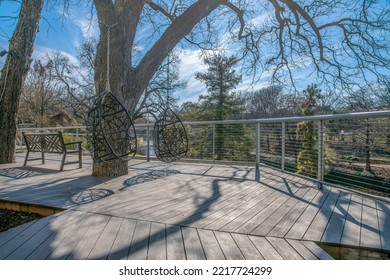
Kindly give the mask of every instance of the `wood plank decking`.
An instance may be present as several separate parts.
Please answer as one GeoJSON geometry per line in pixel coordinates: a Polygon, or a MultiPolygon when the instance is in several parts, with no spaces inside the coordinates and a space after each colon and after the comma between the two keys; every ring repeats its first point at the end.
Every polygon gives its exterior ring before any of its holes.
{"type": "Polygon", "coordinates": [[[0,200],[5,200],[46,205],[63,208],[68,210],[21,226],[0,234],[0,259],[236,259],[332,259],[316,243],[320,242],[328,244],[344,245],[390,252],[390,205],[338,189],[327,187],[319,191],[315,184],[305,179],[263,167],[257,172],[253,167],[217,166],[184,163],[166,164],[133,160],[129,164],[129,174],[120,178],[110,179],[93,178],[89,176],[90,169],[87,160],[84,169],[73,169],[67,166],[67,171],[57,173],[55,162],[52,169],[51,164],[22,167],[17,164],[0,166],[0,200]],[[130,185],[122,184],[127,178],[130,185]]]}

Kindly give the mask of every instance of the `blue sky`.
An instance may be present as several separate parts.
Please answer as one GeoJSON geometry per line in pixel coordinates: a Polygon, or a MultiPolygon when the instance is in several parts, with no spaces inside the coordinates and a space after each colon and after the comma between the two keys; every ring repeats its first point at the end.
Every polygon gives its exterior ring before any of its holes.
{"type": "MultiPolygon", "coordinates": [[[[90,16],[90,10],[85,7],[79,7],[76,9],[72,9],[70,13],[64,17],[60,6],[56,9],[43,9],[43,17],[40,23],[40,31],[37,35],[33,57],[35,59],[40,59],[47,53],[54,50],[59,50],[68,56],[72,61],[76,62],[77,49],[86,37],[90,36],[97,37],[99,33],[95,17],[91,23],[90,16]]],[[[187,89],[176,92],[176,95],[180,97],[180,102],[191,101],[197,101],[198,95],[205,92],[205,85],[194,79],[194,73],[201,71],[205,71],[206,68],[199,57],[200,51],[189,47],[184,49],[180,54],[181,58],[180,73],[181,78],[188,81],[188,85],[187,89]]],[[[14,20],[2,21],[0,25],[0,50],[8,50],[8,41],[12,35],[16,21],[14,20]]],[[[251,76],[243,76],[243,81],[237,90],[257,89],[268,85],[269,73],[264,73],[260,81],[253,85],[251,76]]],[[[0,16],[17,16],[20,4],[12,1],[0,1],[0,16]]],[[[390,3],[390,0],[379,0],[386,5],[390,3]]],[[[261,22],[263,15],[260,15],[254,19],[261,22]]],[[[4,57],[0,61],[0,69],[4,64],[4,57]]],[[[306,80],[307,83],[301,87],[305,87],[310,81],[306,80]]],[[[305,73],[297,73],[297,75],[305,75],[305,73]]],[[[230,53],[234,52],[230,49],[230,53]]]]}
{"type": "MultiPolygon", "coordinates": [[[[67,15],[63,18],[63,14],[61,9],[48,11],[44,8],[40,24],[40,28],[35,41],[33,59],[39,59],[44,57],[46,53],[54,50],[58,50],[67,55],[72,61],[76,61],[77,49],[86,37],[90,36],[95,37],[99,36],[99,30],[96,21],[96,17],[91,23],[90,16],[90,11],[86,8],[80,8],[72,10],[72,14],[67,15]]],[[[176,95],[180,97],[180,102],[190,101],[197,101],[199,94],[205,91],[205,86],[193,77],[194,73],[205,69],[199,57],[199,51],[187,49],[181,53],[182,58],[182,62],[180,66],[180,74],[182,79],[188,81],[188,85],[187,89],[176,92],[176,95]]],[[[8,41],[11,37],[16,23],[13,19],[0,24],[0,50],[8,50],[8,41]]],[[[10,1],[6,1],[0,4],[0,16],[17,16],[20,4],[10,1]]],[[[4,56],[0,61],[0,69],[4,64],[4,56]]]]}

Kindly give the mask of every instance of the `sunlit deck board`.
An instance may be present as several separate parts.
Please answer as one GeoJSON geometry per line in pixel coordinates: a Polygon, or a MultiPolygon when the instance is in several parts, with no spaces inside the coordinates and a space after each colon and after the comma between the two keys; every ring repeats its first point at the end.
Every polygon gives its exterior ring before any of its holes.
{"type": "MultiPolygon", "coordinates": [[[[321,242],[328,243],[340,244],[340,241],[342,236],[345,223],[348,213],[348,209],[350,205],[351,194],[342,192],[341,193],[331,215],[330,221],[328,223],[321,238],[321,242]]],[[[356,228],[357,232],[353,230],[351,232],[347,227],[345,233],[354,232],[359,236],[357,242],[359,242],[360,234],[360,225],[357,223],[356,228]]],[[[361,216],[361,210],[360,213],[361,216]]]]}
{"type": "Polygon", "coordinates": [[[207,259],[212,260],[224,260],[225,258],[220,245],[215,236],[214,232],[208,230],[198,229],[198,233],[207,259]]]}
{"type": "MultiPolygon", "coordinates": [[[[125,213],[127,208],[135,212],[136,212],[138,207],[142,208],[145,204],[145,201],[153,201],[157,203],[163,203],[163,200],[168,201],[172,198],[166,195],[168,193],[177,192],[182,185],[182,180],[174,180],[174,176],[173,178],[168,179],[167,178],[163,178],[157,181],[147,182],[128,187],[121,184],[122,188],[117,193],[127,192],[125,196],[108,197],[104,201],[83,206],[79,210],[92,211],[98,211],[101,213],[113,213],[116,211],[125,213]]],[[[177,198],[186,194],[177,193],[177,198]]]]}
{"type": "Polygon", "coordinates": [[[378,221],[378,215],[376,207],[376,202],[370,199],[364,198],[363,199],[362,219],[361,222],[361,232],[360,247],[367,248],[381,248],[380,231],[378,221]]]}
{"type": "Polygon", "coordinates": [[[253,243],[257,249],[266,260],[283,260],[283,258],[279,252],[275,249],[265,237],[251,236],[249,236],[249,238],[253,243]]]}
{"type": "Polygon", "coordinates": [[[361,233],[362,207],[362,197],[354,195],[352,195],[349,206],[345,213],[346,218],[341,240],[337,240],[335,244],[340,244],[353,246],[355,244],[360,244],[361,237],[361,233]]]}
{"type": "Polygon", "coordinates": [[[88,214],[82,218],[79,224],[77,224],[77,229],[68,234],[68,232],[63,233],[66,229],[59,229],[56,233],[56,235],[60,236],[64,235],[65,237],[52,242],[50,242],[43,247],[41,247],[41,250],[46,251],[45,255],[40,254],[36,259],[65,260],[71,252],[84,237],[90,226],[98,221],[99,217],[100,216],[88,214]],[[47,253],[49,247],[50,248],[52,243],[56,244],[48,255],[47,253]]]}
{"type": "Polygon", "coordinates": [[[146,260],[148,257],[148,246],[149,242],[150,230],[151,223],[146,221],[137,221],[136,227],[135,230],[132,241],[131,242],[130,249],[128,254],[127,259],[138,260],[146,260]]]}
{"type": "Polygon", "coordinates": [[[166,231],[167,237],[166,235],[167,251],[167,259],[170,260],[185,260],[186,256],[184,246],[183,239],[180,227],[178,226],[171,225],[167,225],[166,227],[166,231]]]}
{"type": "Polygon", "coordinates": [[[250,260],[259,260],[264,259],[260,252],[257,249],[247,235],[239,234],[232,233],[231,235],[245,258],[245,259],[250,260]]]}
{"type": "Polygon", "coordinates": [[[249,207],[245,207],[242,212],[241,210],[237,216],[232,217],[231,220],[224,219],[223,216],[221,219],[225,220],[223,225],[221,228],[219,225],[215,226],[216,229],[220,229],[226,231],[234,231],[241,227],[245,223],[256,215],[264,208],[269,204],[269,201],[271,201],[283,194],[281,193],[269,188],[268,188],[259,199],[255,201],[255,204],[250,204],[249,207]]]}
{"type": "Polygon", "coordinates": [[[304,239],[317,241],[321,240],[321,239],[331,217],[340,194],[340,191],[336,190],[332,190],[331,192],[322,205],[320,209],[312,221],[303,238],[304,239]]]}
{"type": "Polygon", "coordinates": [[[327,188],[317,192],[316,197],[310,203],[302,214],[295,223],[289,230],[285,237],[293,239],[302,239],[307,230],[315,217],[320,210],[322,206],[330,192],[327,188]]]}
{"type": "MultiPolygon", "coordinates": [[[[16,232],[15,236],[0,247],[0,259],[4,259],[8,257],[10,254],[16,250],[26,242],[28,242],[31,238],[37,234],[50,223],[50,221],[54,220],[56,216],[50,216],[38,220],[38,221],[32,224],[21,232],[16,232]]],[[[1,239],[1,234],[0,236],[0,241],[1,239]]]]}
{"type": "Polygon", "coordinates": [[[115,238],[114,242],[107,257],[108,260],[126,260],[127,258],[128,253],[134,233],[136,225],[136,220],[127,219],[123,219],[122,223],[115,238]]]}
{"type": "Polygon", "coordinates": [[[291,260],[298,260],[303,259],[301,255],[284,239],[280,238],[271,237],[267,237],[267,239],[271,244],[279,253],[284,259],[291,260]]]}
{"type": "Polygon", "coordinates": [[[277,208],[261,223],[251,232],[251,234],[263,236],[266,236],[286,215],[299,201],[301,198],[303,196],[308,192],[309,188],[301,188],[292,196],[289,197],[285,202],[281,204],[281,206],[277,208]]]}
{"type": "Polygon", "coordinates": [[[148,259],[153,260],[165,260],[167,259],[166,240],[166,231],[165,224],[156,223],[152,223],[151,228],[149,242],[148,255],[148,259]]]}
{"type": "Polygon", "coordinates": [[[333,260],[333,258],[321,248],[313,242],[311,241],[302,241],[300,242],[308,248],[311,252],[312,253],[321,260],[333,260]]]}
{"type": "Polygon", "coordinates": [[[85,221],[88,214],[84,212],[72,211],[68,211],[73,215],[60,227],[51,227],[52,232],[51,236],[38,246],[34,250],[30,255],[28,255],[26,259],[37,260],[43,260],[47,258],[61,243],[69,234],[74,234],[74,230],[77,229],[77,235],[80,231],[79,225],[80,225],[82,221],[85,221]]]}
{"type": "Polygon", "coordinates": [[[108,256],[112,246],[114,242],[119,229],[123,221],[123,218],[114,217],[110,217],[110,218],[92,249],[87,258],[87,259],[96,260],[103,260],[107,259],[108,256]]]}
{"type": "MultiPolygon", "coordinates": [[[[186,184],[184,190],[177,190],[171,193],[167,192],[165,193],[168,197],[172,198],[160,204],[156,202],[157,206],[152,205],[144,210],[138,211],[128,215],[132,218],[148,219],[152,219],[151,216],[156,217],[156,220],[161,220],[167,222],[171,221],[168,219],[166,220],[160,217],[170,215],[174,216],[177,212],[182,213],[188,211],[192,211],[195,205],[203,202],[203,198],[206,197],[214,196],[214,189],[212,192],[210,189],[210,184],[208,181],[207,185],[194,186],[196,189],[187,188],[186,184]],[[163,210],[156,214],[158,215],[154,215],[154,209],[159,210],[163,210]],[[186,192],[187,189],[188,191],[185,196],[180,195],[182,192],[186,192]]],[[[230,191],[234,193],[238,188],[233,187],[229,189],[229,186],[222,186],[218,191],[218,193],[222,193],[230,191]]],[[[228,194],[214,204],[215,205],[220,204],[222,200],[228,199],[228,194]]]]}
{"type": "Polygon", "coordinates": [[[216,204],[211,207],[209,212],[204,214],[202,218],[194,222],[190,222],[192,227],[206,228],[215,229],[212,227],[205,227],[207,225],[214,222],[218,219],[228,214],[236,209],[241,205],[250,200],[252,196],[256,196],[264,190],[252,185],[250,188],[246,189],[238,194],[233,196],[228,199],[216,204]]]}
{"type": "Polygon", "coordinates": [[[232,203],[230,199],[238,195],[238,196],[250,186],[240,185],[238,186],[231,182],[224,182],[223,184],[212,182],[210,186],[212,193],[208,196],[204,196],[201,194],[194,193],[200,196],[196,199],[190,204],[183,205],[183,207],[178,209],[159,217],[163,222],[171,224],[191,225],[198,220],[199,220],[211,213],[212,209],[218,209],[224,206],[228,203],[232,203]]]}
{"type": "Polygon", "coordinates": [[[255,194],[248,200],[237,206],[233,209],[227,213],[223,213],[223,215],[218,217],[214,220],[203,226],[203,228],[210,229],[219,229],[226,225],[237,218],[244,214],[245,212],[254,207],[263,200],[267,198],[273,191],[260,185],[259,186],[259,191],[255,194]]]}
{"type": "Polygon", "coordinates": [[[96,220],[89,225],[87,230],[85,234],[82,239],[80,239],[76,246],[73,249],[67,257],[67,259],[72,260],[83,260],[88,258],[91,252],[94,248],[97,241],[98,240],[110,219],[110,217],[108,216],[99,215],[96,220]]]}
{"type": "MultiPolygon", "coordinates": [[[[261,207],[261,211],[258,211],[258,213],[247,221],[239,228],[235,231],[242,233],[250,233],[253,231],[264,221],[271,215],[280,207],[290,198],[290,195],[289,195],[285,193],[281,193],[275,192],[276,196],[275,199],[270,199],[266,201],[263,203],[263,207],[261,207]]],[[[296,193],[299,189],[298,188],[294,188],[291,193],[296,193]]]]}
{"type": "Polygon", "coordinates": [[[379,226],[381,237],[381,245],[383,250],[390,250],[390,229],[389,231],[390,225],[390,205],[378,202],[377,205],[378,218],[379,226]]]}
{"type": "Polygon", "coordinates": [[[308,260],[318,260],[318,257],[316,256],[304,245],[302,243],[300,240],[288,239],[285,240],[299,253],[299,254],[303,259],[308,260]]]}
{"type": "MultiPolygon", "coordinates": [[[[72,213],[68,212],[57,216],[52,222],[47,224],[35,234],[31,236],[28,240],[20,246],[5,258],[6,259],[15,260],[28,258],[27,257],[48,238],[53,234],[53,229],[61,227],[71,217],[72,213]]],[[[4,250],[6,249],[1,249],[4,250]]]]}
{"type": "MultiPolygon", "coordinates": [[[[189,187],[184,189],[179,189],[175,190],[171,193],[165,192],[165,195],[169,196],[170,198],[164,202],[160,203],[156,202],[150,207],[143,210],[142,209],[132,213],[131,216],[132,218],[147,219],[159,221],[159,217],[165,215],[174,211],[178,209],[183,209],[183,207],[187,206],[194,203],[194,192],[189,187]]],[[[209,182],[200,182],[198,181],[196,185],[197,193],[202,193],[202,195],[212,195],[209,191],[209,182]]]]}
{"type": "Polygon", "coordinates": [[[190,260],[202,260],[206,259],[202,244],[197,231],[195,228],[183,227],[182,230],[181,228],[183,237],[185,250],[187,259],[190,260]]]}
{"type": "Polygon", "coordinates": [[[282,219],[276,226],[269,231],[268,236],[283,237],[285,236],[287,232],[291,229],[298,219],[310,204],[318,192],[318,190],[314,189],[309,189],[309,190],[305,195],[282,219]]]}
{"type": "Polygon", "coordinates": [[[214,233],[216,237],[227,260],[243,260],[245,259],[239,248],[232,237],[230,233],[217,231],[214,233]]]}
{"type": "MultiPolygon", "coordinates": [[[[95,206],[94,211],[101,212],[112,215],[124,215],[131,218],[137,218],[143,215],[142,213],[153,213],[153,210],[163,208],[174,203],[174,207],[181,203],[188,206],[187,200],[194,200],[194,194],[199,192],[205,195],[209,195],[211,194],[209,186],[209,182],[201,183],[200,181],[199,188],[195,191],[187,186],[189,180],[185,180],[180,177],[175,179],[173,176],[170,182],[165,182],[168,185],[174,185],[174,188],[165,188],[164,182],[158,181],[152,184],[148,183],[145,183],[141,186],[149,191],[148,195],[140,195],[135,191],[131,189],[126,191],[126,196],[123,196],[118,202],[125,201],[124,205],[115,205],[115,197],[111,199],[111,208],[107,208],[105,204],[103,204],[104,209],[100,210],[98,206],[95,206]],[[129,200],[125,199],[129,196],[133,198],[129,200]]],[[[170,213],[173,211],[167,211],[170,213]]]]}

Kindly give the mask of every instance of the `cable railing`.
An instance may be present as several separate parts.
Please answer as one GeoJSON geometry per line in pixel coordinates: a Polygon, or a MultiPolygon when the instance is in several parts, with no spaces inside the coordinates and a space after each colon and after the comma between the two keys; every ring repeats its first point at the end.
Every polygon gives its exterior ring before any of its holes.
{"type": "MultiPolygon", "coordinates": [[[[183,122],[188,134],[189,149],[185,160],[219,163],[230,163],[234,164],[243,163],[253,165],[258,168],[262,165],[278,169],[284,172],[293,173],[317,181],[320,186],[325,183],[337,185],[375,194],[379,193],[390,196],[390,111],[377,111],[358,113],[301,117],[240,120],[212,121],[201,121],[183,122]]],[[[153,123],[136,124],[138,143],[137,157],[148,159],[155,158],[152,139],[153,123]]],[[[70,127],[29,128],[19,129],[18,132],[25,131],[62,131],[67,140],[82,140],[86,148],[85,126],[70,127]]],[[[23,147],[22,139],[19,134],[17,144],[19,148],[23,147]]]]}

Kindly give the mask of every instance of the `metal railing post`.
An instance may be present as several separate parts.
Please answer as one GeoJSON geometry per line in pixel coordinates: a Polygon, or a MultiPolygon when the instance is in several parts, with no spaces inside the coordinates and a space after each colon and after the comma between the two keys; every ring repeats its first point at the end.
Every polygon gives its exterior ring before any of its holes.
{"type": "Polygon", "coordinates": [[[259,169],[260,161],[260,122],[257,122],[256,129],[256,167],[257,171],[259,169]]]}
{"type": "Polygon", "coordinates": [[[215,141],[216,143],[216,126],[214,123],[213,125],[212,132],[213,130],[212,139],[212,143],[213,141],[212,145],[213,149],[212,147],[212,158],[214,163],[215,159],[216,145],[215,141]]]}
{"type": "Polygon", "coordinates": [[[147,160],[149,163],[150,159],[150,128],[148,124],[147,126],[146,136],[147,144],[147,160]]]}
{"type": "Polygon", "coordinates": [[[285,137],[286,123],[284,122],[282,122],[282,138],[281,161],[281,168],[284,173],[285,170],[285,137]]]}
{"type": "Polygon", "coordinates": [[[323,188],[323,184],[322,183],[324,180],[324,165],[325,167],[324,158],[324,122],[325,121],[322,120],[318,121],[318,142],[317,146],[318,152],[318,165],[317,176],[319,190],[323,188]]]}
{"type": "Polygon", "coordinates": [[[76,141],[80,140],[79,139],[79,128],[76,128],[76,141]]]}

